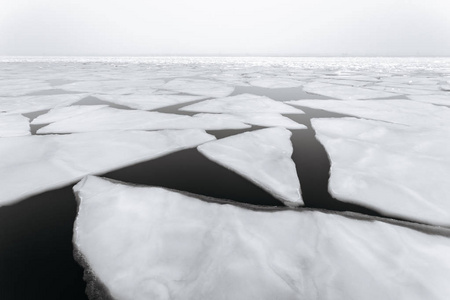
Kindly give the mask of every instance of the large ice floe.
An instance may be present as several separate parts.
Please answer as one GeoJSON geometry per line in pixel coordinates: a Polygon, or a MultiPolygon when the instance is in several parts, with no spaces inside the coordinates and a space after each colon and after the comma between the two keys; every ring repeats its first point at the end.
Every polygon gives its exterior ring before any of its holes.
{"type": "Polygon", "coordinates": [[[272,78],[263,78],[252,80],[249,83],[253,86],[267,88],[290,88],[299,87],[303,85],[302,81],[295,80],[287,78],[282,78],[274,77],[272,78]]]}
{"type": "Polygon", "coordinates": [[[282,201],[289,206],[297,206],[303,204],[300,188],[300,184],[297,175],[295,164],[291,158],[293,150],[292,144],[290,140],[291,132],[283,128],[269,128],[247,132],[200,145],[197,149],[205,156],[215,162],[243,176],[261,187],[282,201]]]}
{"type": "Polygon", "coordinates": [[[411,95],[407,97],[410,99],[416,101],[431,103],[441,105],[445,105],[450,106],[450,94],[448,95],[442,95],[431,94],[427,95],[411,95]]]}
{"type": "Polygon", "coordinates": [[[53,109],[44,114],[40,115],[31,121],[31,124],[35,125],[40,124],[47,124],[51,123],[65,120],[76,116],[83,115],[108,106],[109,105],[71,105],[73,106],[62,107],[53,109]]]}
{"type": "Polygon", "coordinates": [[[0,138],[0,156],[7,159],[0,160],[0,206],[8,204],[32,195],[69,184],[80,179],[87,174],[97,174],[154,158],[173,152],[187,148],[193,147],[216,138],[200,130],[172,130],[148,132],[130,131],[85,133],[66,135],[58,135],[0,138]]]}
{"type": "Polygon", "coordinates": [[[30,96],[8,97],[0,97],[0,112],[11,113],[25,113],[46,110],[58,107],[62,107],[70,105],[86,97],[86,94],[60,94],[56,95],[36,95],[30,96]]]}
{"type": "Polygon", "coordinates": [[[196,95],[206,96],[211,97],[224,97],[230,95],[234,90],[234,88],[230,86],[214,81],[209,80],[191,79],[186,78],[186,79],[181,78],[179,79],[174,79],[161,86],[162,89],[170,90],[189,94],[196,95]]]}
{"type": "Polygon", "coordinates": [[[13,114],[9,115],[0,113],[0,137],[26,136],[31,134],[30,131],[29,119],[19,114],[13,114]]]}
{"type": "Polygon", "coordinates": [[[365,88],[342,85],[332,84],[320,82],[312,82],[304,85],[303,90],[306,92],[326,96],[337,99],[346,100],[360,100],[364,99],[385,98],[390,97],[397,96],[397,94],[384,91],[379,91],[365,88]]]}
{"type": "MultiPolygon", "coordinates": [[[[231,129],[239,129],[251,127],[242,122],[237,118],[231,115],[221,114],[197,114],[192,116],[164,113],[149,111],[129,110],[125,110],[108,107],[104,107],[81,114],[75,115],[69,118],[52,123],[38,130],[37,133],[41,134],[52,133],[62,133],[117,130],[148,130],[171,129],[183,129],[196,128],[208,130],[231,129]]],[[[43,119],[47,118],[44,114],[43,119]]],[[[56,112],[51,113],[56,114],[56,112]]]]}
{"type": "Polygon", "coordinates": [[[270,113],[293,114],[303,114],[304,112],[299,109],[294,108],[281,102],[271,99],[267,97],[250,94],[241,94],[239,95],[222,98],[207,100],[183,107],[179,110],[185,111],[219,113],[270,113]]]}
{"type": "Polygon", "coordinates": [[[387,215],[414,221],[437,225],[450,226],[450,131],[430,128],[421,128],[388,123],[384,122],[351,118],[313,119],[312,124],[318,139],[324,146],[329,155],[331,162],[329,189],[330,193],[338,199],[370,207],[387,215]]]}
{"type": "Polygon", "coordinates": [[[434,128],[444,130],[450,130],[450,108],[408,100],[375,100],[353,101],[325,100],[294,100],[285,102],[297,106],[325,110],[357,117],[377,120],[416,127],[434,128]]]}
{"type": "Polygon", "coordinates": [[[156,187],[136,187],[90,176],[73,187],[80,205],[75,223],[73,240],[78,259],[86,269],[93,300],[99,293],[95,286],[116,300],[164,299],[233,299],[238,300],[261,299],[338,299],[447,300],[450,290],[447,276],[450,272],[450,239],[445,236],[428,234],[401,225],[310,210],[276,210],[242,207],[214,199],[201,200],[195,196],[156,187]]]}

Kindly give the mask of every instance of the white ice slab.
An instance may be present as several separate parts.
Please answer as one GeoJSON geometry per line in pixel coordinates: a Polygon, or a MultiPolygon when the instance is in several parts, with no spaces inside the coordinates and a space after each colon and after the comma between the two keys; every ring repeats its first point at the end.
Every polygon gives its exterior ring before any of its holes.
{"type": "Polygon", "coordinates": [[[134,94],[130,95],[98,95],[97,97],[102,100],[108,101],[114,103],[127,106],[131,108],[145,110],[151,110],[178,104],[204,99],[206,97],[204,96],[178,95],[145,95],[134,94]]]}
{"type": "Polygon", "coordinates": [[[377,221],[370,221],[313,211],[255,211],[236,206],[213,203],[157,187],[135,187],[90,176],[73,187],[79,198],[79,211],[74,227],[74,246],[78,249],[98,280],[104,285],[115,300],[166,299],[195,299],[272,300],[276,299],[341,300],[355,299],[376,300],[384,299],[407,300],[447,300],[450,290],[447,276],[450,272],[450,238],[442,236],[426,234],[409,228],[377,221]]]}
{"type": "Polygon", "coordinates": [[[172,129],[190,129],[195,128],[209,130],[234,129],[241,129],[251,127],[241,122],[238,118],[231,115],[221,114],[198,114],[191,116],[148,111],[126,110],[105,107],[99,109],[74,116],[48,125],[38,130],[37,133],[41,134],[56,133],[88,132],[93,131],[128,130],[149,130],[172,129]]]}
{"type": "Polygon", "coordinates": [[[411,95],[407,97],[410,99],[416,101],[430,103],[442,105],[450,105],[450,92],[449,95],[432,95],[434,94],[426,95],[411,95]]]}
{"type": "Polygon", "coordinates": [[[74,105],[71,106],[55,108],[44,114],[39,116],[32,120],[31,124],[35,125],[38,124],[47,124],[68,119],[77,116],[85,114],[108,106],[106,105],[74,105]]]}
{"type": "Polygon", "coordinates": [[[275,77],[271,78],[265,78],[253,80],[252,79],[249,83],[253,86],[265,88],[292,88],[299,87],[303,85],[303,82],[296,80],[284,78],[280,78],[275,77]]]}
{"type": "Polygon", "coordinates": [[[450,84],[441,84],[440,87],[441,90],[446,91],[450,91],[450,84]]]}
{"type": "Polygon", "coordinates": [[[31,96],[9,97],[0,97],[0,112],[17,113],[25,113],[38,111],[67,106],[78,101],[79,101],[87,96],[87,94],[60,94],[56,95],[39,95],[31,96]]]}
{"type": "Polygon", "coordinates": [[[3,98],[1,96],[18,96],[43,90],[51,89],[51,87],[48,83],[37,80],[23,79],[17,79],[15,80],[0,80],[0,94],[0,98],[3,98]]]}
{"type": "Polygon", "coordinates": [[[348,118],[331,119],[313,119],[312,124],[318,138],[325,148],[331,159],[331,175],[329,183],[329,189],[332,195],[341,200],[358,204],[376,209],[385,215],[399,217],[410,220],[437,225],[450,226],[450,143],[450,132],[433,129],[421,129],[400,125],[389,124],[385,122],[348,118]]]}
{"type": "Polygon", "coordinates": [[[292,144],[290,140],[291,132],[283,128],[270,128],[239,134],[225,138],[199,146],[198,149],[201,153],[213,161],[237,173],[258,185],[289,206],[297,206],[303,204],[301,194],[300,185],[295,165],[291,158],[293,150],[292,144]]]}
{"type": "MultiPolygon", "coordinates": [[[[19,114],[15,114],[7,115],[0,113],[0,137],[26,136],[31,134],[30,131],[29,119],[19,114]]],[[[8,159],[5,156],[4,159],[8,159]]]]}
{"type": "Polygon", "coordinates": [[[397,94],[381,91],[364,88],[349,86],[332,84],[317,82],[312,82],[304,85],[303,90],[306,92],[326,96],[337,99],[346,100],[359,100],[368,99],[385,98],[390,97],[397,96],[397,94]]]}
{"type": "Polygon", "coordinates": [[[201,102],[186,106],[180,109],[184,111],[204,112],[217,113],[274,113],[297,114],[303,114],[304,112],[298,109],[289,106],[282,102],[276,101],[267,97],[250,94],[241,94],[239,95],[222,98],[207,100],[201,102]]]}
{"type": "Polygon", "coordinates": [[[0,206],[10,204],[29,196],[66,185],[76,181],[88,174],[99,174],[147,160],[162,156],[166,154],[187,148],[194,147],[202,143],[213,140],[215,138],[201,130],[168,131],[142,132],[134,131],[87,133],[64,135],[56,135],[4,138],[0,138],[0,156],[7,159],[0,160],[0,206]]]}
{"type": "Polygon", "coordinates": [[[234,90],[234,88],[219,82],[209,80],[189,79],[175,79],[168,82],[160,88],[189,94],[205,96],[212,97],[224,97],[230,95],[234,90]]]}
{"type": "Polygon", "coordinates": [[[377,120],[417,127],[434,128],[439,128],[445,130],[450,129],[450,108],[430,104],[407,100],[375,100],[353,101],[325,100],[295,100],[285,102],[297,106],[315,108],[358,117],[377,120]]]}
{"type": "Polygon", "coordinates": [[[307,127],[292,120],[291,119],[276,113],[236,113],[232,115],[236,117],[241,121],[248,124],[266,127],[283,127],[289,129],[306,129],[307,127]]]}
{"type": "Polygon", "coordinates": [[[160,86],[164,85],[164,80],[124,80],[123,78],[120,80],[101,80],[79,81],[64,85],[58,86],[58,88],[70,91],[86,92],[90,93],[113,94],[119,95],[122,94],[129,94],[138,92],[143,93],[143,92],[150,93],[154,92],[160,86]]]}

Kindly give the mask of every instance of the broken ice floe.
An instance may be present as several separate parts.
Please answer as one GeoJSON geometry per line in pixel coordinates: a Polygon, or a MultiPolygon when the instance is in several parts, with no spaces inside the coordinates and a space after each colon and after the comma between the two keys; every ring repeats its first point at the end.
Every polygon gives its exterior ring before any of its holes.
{"type": "Polygon", "coordinates": [[[133,131],[84,133],[78,134],[0,138],[0,156],[6,158],[0,161],[0,206],[8,204],[32,195],[69,184],[88,174],[97,174],[165,155],[182,149],[189,148],[214,139],[215,138],[201,130],[171,130],[166,131],[143,132],[133,131]]]}
{"type": "Polygon", "coordinates": [[[279,114],[275,113],[234,113],[233,116],[234,116],[243,122],[248,124],[260,126],[265,127],[283,127],[289,129],[306,129],[307,127],[279,114]]]}
{"type": "Polygon", "coordinates": [[[416,101],[424,102],[441,105],[450,105],[450,95],[438,95],[431,94],[427,95],[411,95],[407,97],[410,99],[416,101]]]}
{"type": "Polygon", "coordinates": [[[189,79],[174,79],[161,86],[161,89],[171,90],[175,91],[194,95],[198,95],[212,97],[224,97],[230,95],[234,90],[234,88],[218,82],[209,80],[189,79]]]}
{"type": "Polygon", "coordinates": [[[291,158],[293,150],[292,144],[290,140],[291,133],[287,130],[283,128],[268,128],[239,134],[201,145],[197,148],[201,153],[213,161],[243,176],[261,187],[282,201],[289,206],[297,206],[303,204],[300,188],[300,185],[295,165],[291,158]]]}
{"type": "MultiPolygon", "coordinates": [[[[29,119],[19,114],[15,114],[7,115],[0,113],[0,137],[4,137],[23,136],[30,135],[30,130],[29,119]]],[[[7,157],[3,157],[4,159],[8,159],[7,157]]]]}
{"type": "Polygon", "coordinates": [[[325,100],[295,100],[285,102],[293,105],[325,110],[357,117],[377,120],[417,127],[434,128],[445,130],[450,130],[450,108],[430,104],[407,100],[375,100],[353,101],[325,100]]]}
{"type": "Polygon", "coordinates": [[[278,101],[276,101],[267,97],[250,94],[241,94],[239,95],[222,98],[207,100],[201,102],[186,106],[180,109],[184,111],[204,112],[215,113],[277,113],[288,114],[303,114],[303,111],[297,109],[278,101]]]}
{"type": "Polygon", "coordinates": [[[55,108],[46,113],[39,116],[32,120],[31,124],[35,125],[40,124],[47,124],[64,120],[80,115],[94,111],[108,106],[106,105],[74,105],[65,107],[55,108]]]}
{"type": "Polygon", "coordinates": [[[113,298],[118,300],[141,299],[231,299],[239,300],[258,299],[264,300],[285,299],[361,299],[447,300],[450,290],[447,276],[450,272],[450,238],[443,236],[428,234],[405,227],[374,220],[366,220],[315,211],[273,210],[258,211],[237,206],[210,202],[158,187],[136,187],[89,176],[73,187],[79,202],[78,215],[74,224],[73,241],[83,265],[89,268],[96,282],[101,282],[113,298]]]}
{"type": "Polygon", "coordinates": [[[206,97],[204,96],[178,95],[163,94],[147,95],[134,94],[130,95],[99,95],[97,96],[99,99],[122,105],[127,106],[131,108],[143,110],[151,110],[178,104],[204,99],[206,97]]]}
{"type": "Polygon", "coordinates": [[[242,122],[237,118],[231,115],[221,114],[197,114],[193,116],[163,113],[150,111],[128,110],[117,109],[108,107],[104,107],[94,111],[90,111],[83,114],[76,115],[72,117],[52,123],[38,130],[37,134],[58,133],[85,132],[94,131],[127,130],[148,130],[171,129],[183,129],[196,128],[208,130],[237,129],[249,128],[250,126],[242,122]]]}
{"type": "Polygon", "coordinates": [[[60,94],[56,95],[38,95],[30,96],[8,97],[0,97],[0,112],[13,113],[25,113],[38,111],[50,109],[57,107],[62,107],[67,106],[76,102],[86,97],[86,94],[60,94]]]}
{"type": "Polygon", "coordinates": [[[2,79],[0,81],[0,98],[2,98],[1,96],[19,96],[47,89],[51,89],[51,87],[48,83],[37,80],[25,79],[2,79]]]}
{"type": "Polygon", "coordinates": [[[450,151],[450,132],[424,128],[422,129],[376,121],[350,118],[338,119],[313,119],[312,124],[318,139],[324,146],[331,160],[331,165],[329,187],[331,194],[340,200],[354,203],[374,209],[386,215],[398,217],[409,220],[437,225],[450,226],[450,151]]]}
{"type": "Polygon", "coordinates": [[[379,91],[370,89],[357,87],[341,85],[331,84],[319,82],[312,82],[304,85],[303,90],[306,92],[326,96],[337,99],[346,100],[361,100],[366,99],[385,98],[390,97],[397,96],[397,94],[383,91],[379,91]]]}

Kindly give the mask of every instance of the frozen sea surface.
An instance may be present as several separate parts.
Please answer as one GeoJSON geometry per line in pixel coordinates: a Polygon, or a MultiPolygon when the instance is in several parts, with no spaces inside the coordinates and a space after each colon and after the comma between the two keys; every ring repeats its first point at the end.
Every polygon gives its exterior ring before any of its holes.
{"type": "MultiPolygon", "coordinates": [[[[322,230],[310,227],[278,229],[280,236],[292,229],[291,243],[298,243],[300,230],[309,230],[308,238],[317,238],[318,248],[306,248],[302,263],[302,277],[285,281],[283,289],[305,282],[299,293],[315,296],[315,289],[305,283],[316,275],[317,257],[324,258],[319,274],[326,274],[343,267],[337,264],[340,252],[325,255],[314,250],[323,246],[353,249],[354,243],[378,244],[378,223],[354,220],[341,222],[334,213],[322,214],[316,210],[359,213],[363,219],[392,222],[391,217],[422,228],[424,223],[432,225],[421,231],[421,239],[395,238],[396,247],[370,256],[363,250],[345,258],[348,266],[356,266],[354,274],[346,273],[348,280],[360,282],[365,274],[371,278],[371,286],[356,285],[345,293],[346,298],[390,297],[398,299],[437,298],[447,291],[438,277],[433,287],[426,277],[409,292],[402,292],[424,274],[423,270],[443,267],[430,255],[447,244],[448,235],[434,236],[449,226],[448,160],[450,58],[194,58],[190,57],[128,58],[63,57],[57,58],[9,57],[0,59],[0,200],[0,293],[2,299],[86,299],[82,270],[73,259],[72,228],[77,209],[72,189],[74,183],[87,174],[93,173],[134,184],[163,187],[215,198],[227,199],[226,203],[247,203],[271,210],[301,204],[315,215],[320,215],[322,230]],[[375,261],[379,271],[401,270],[392,278],[373,276],[371,264],[375,261]],[[399,268],[406,252],[421,256],[422,260],[411,262],[407,267],[399,268]],[[195,147],[206,142],[200,149],[211,147],[211,160],[195,147]],[[271,139],[252,138],[262,132],[271,132],[271,139]],[[235,160],[233,168],[218,161],[235,160]],[[353,230],[361,240],[347,236],[353,230]],[[389,292],[380,296],[386,286],[393,287],[389,292]],[[360,234],[359,226],[367,226],[367,230],[360,234]],[[361,290],[371,290],[362,297],[361,290]],[[257,180],[263,176],[265,184],[257,180]]],[[[261,259],[261,253],[270,253],[269,242],[241,261],[245,267],[230,270],[253,273],[256,261],[291,263],[293,251],[282,250],[275,260],[261,259]]],[[[262,286],[242,285],[226,292],[263,294],[285,274],[279,269],[274,281],[262,286]]],[[[228,231],[213,233],[230,237],[245,237],[242,245],[251,245],[251,238],[242,227],[234,227],[233,235],[228,231]]],[[[342,290],[335,288],[322,298],[340,298],[342,290]]],[[[161,285],[144,286],[142,291],[159,293],[161,285]]],[[[274,218],[273,228],[281,228],[283,221],[264,213],[264,218],[274,218]]],[[[261,237],[269,234],[270,228],[264,227],[256,233],[261,237]]],[[[449,256],[438,252],[440,261],[447,262],[449,256]]],[[[127,229],[114,236],[126,237],[127,229]]],[[[124,280],[134,281],[132,277],[124,275],[124,280]]],[[[171,267],[168,262],[160,268],[171,267]]]]}

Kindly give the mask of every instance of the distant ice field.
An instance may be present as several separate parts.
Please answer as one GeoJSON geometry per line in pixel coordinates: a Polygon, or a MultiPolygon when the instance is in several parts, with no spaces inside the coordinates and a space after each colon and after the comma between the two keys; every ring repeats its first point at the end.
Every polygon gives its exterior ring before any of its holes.
{"type": "MultiPolygon", "coordinates": [[[[32,292],[46,294],[49,300],[65,293],[95,298],[91,292],[86,293],[81,269],[72,256],[72,227],[78,211],[72,187],[86,176],[94,175],[146,187],[159,187],[225,200],[231,205],[252,204],[262,209],[291,207],[361,214],[382,223],[394,219],[416,226],[430,228],[418,242],[425,255],[404,274],[395,269],[399,286],[407,286],[411,277],[421,273],[422,264],[436,264],[430,257],[442,238],[442,247],[447,247],[448,235],[433,240],[433,246],[421,243],[441,230],[450,229],[450,58],[314,58],[112,57],[0,57],[0,267],[0,291],[12,299],[32,298],[32,292]],[[27,278],[22,268],[37,270],[27,278]],[[24,288],[14,289],[20,283],[24,288]]],[[[320,232],[320,239],[344,249],[346,244],[335,235],[341,223],[329,214],[320,214],[321,222],[336,231],[320,232]]],[[[307,246],[311,254],[299,253],[299,249],[281,250],[274,265],[286,266],[293,257],[300,257],[304,266],[310,266],[316,248],[307,246]]],[[[142,281],[152,283],[143,289],[145,295],[171,295],[171,275],[142,281]]],[[[86,249],[108,249],[115,229],[103,228],[98,237],[90,238],[86,249]]],[[[304,293],[295,290],[299,284],[278,282],[274,286],[288,295],[320,295],[306,283],[304,293]]],[[[124,231],[117,235],[125,245],[133,217],[122,215],[120,207],[114,210],[114,217],[124,222],[124,231]]],[[[426,282],[426,299],[441,299],[444,292],[441,282],[435,286],[426,282]]],[[[363,267],[369,258],[361,252],[345,259],[361,268],[358,274],[367,274],[363,267]]],[[[276,279],[300,280],[301,274],[276,268],[276,279]]],[[[382,254],[371,248],[382,265],[403,256],[398,253],[382,254]]],[[[271,216],[271,220],[284,226],[294,233],[297,222],[271,216]]],[[[113,291],[117,299],[128,299],[141,287],[133,285],[133,291],[113,291]]],[[[250,295],[274,295],[269,284],[262,289],[245,291],[250,295]]],[[[399,241],[386,245],[386,249],[405,249],[412,244],[399,241]]],[[[389,295],[396,299],[411,299],[411,294],[394,292],[389,288],[389,295]]],[[[362,290],[355,288],[346,290],[345,297],[360,297],[362,290]]],[[[122,283],[133,282],[134,271],[119,276],[122,283]]],[[[201,283],[188,291],[194,300],[202,290],[201,283]]],[[[205,249],[199,246],[190,248],[197,258],[205,249]]],[[[276,248],[271,237],[265,243],[266,251],[276,248]]],[[[163,231],[158,237],[158,243],[176,240],[174,236],[165,240],[163,231]]],[[[165,272],[174,266],[163,263],[156,266],[165,272]]],[[[251,276],[253,263],[239,273],[251,276]]],[[[106,192],[101,198],[104,208],[110,199],[106,192]]],[[[314,265],[314,275],[322,273],[320,265],[314,265]]],[[[450,254],[439,252],[443,260],[450,260],[450,254]]],[[[245,226],[233,224],[233,230],[245,230],[245,226]]],[[[223,232],[216,236],[226,240],[229,233],[223,232]]],[[[177,236],[181,231],[174,225],[172,233],[177,236]]],[[[356,222],[346,222],[346,228],[351,229],[356,222]]],[[[249,282],[260,282],[257,277],[249,277],[249,282]]],[[[155,193],[157,203],[166,201],[155,193]]],[[[117,188],[118,198],[127,197],[117,188]]],[[[152,261],[157,258],[142,256],[143,260],[152,261]]],[[[214,291],[208,290],[207,296],[213,299],[214,291]]],[[[236,261],[253,261],[250,257],[236,261]]],[[[182,221],[189,225],[193,218],[182,221]]],[[[378,280],[374,286],[386,284],[378,280]]],[[[357,274],[345,273],[349,278],[357,274]]],[[[233,281],[235,289],[241,285],[233,281]]]]}

